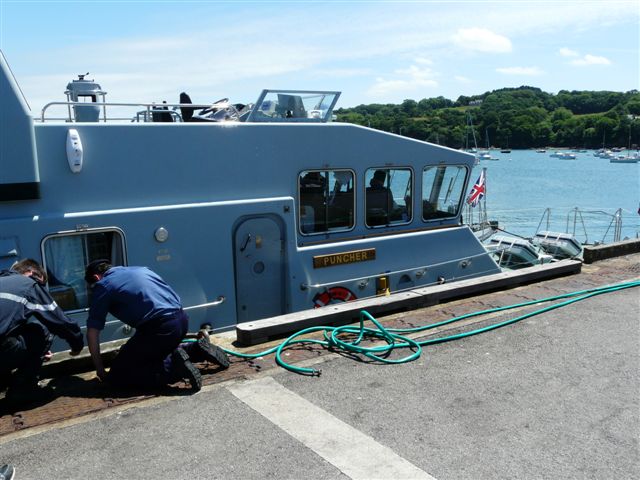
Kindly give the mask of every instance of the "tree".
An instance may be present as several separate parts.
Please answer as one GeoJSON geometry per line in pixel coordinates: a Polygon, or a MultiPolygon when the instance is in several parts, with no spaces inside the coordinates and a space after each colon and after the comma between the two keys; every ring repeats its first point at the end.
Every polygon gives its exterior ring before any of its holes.
{"type": "Polygon", "coordinates": [[[456,148],[464,145],[467,129],[467,113],[471,114],[476,134],[483,136],[488,133],[492,144],[517,148],[526,148],[544,146],[569,146],[600,147],[604,135],[608,145],[627,146],[630,133],[635,143],[640,143],[640,121],[633,118],[640,115],[640,92],[633,90],[627,92],[595,91],[561,91],[555,96],[534,87],[523,86],[516,88],[504,88],[472,96],[461,96],[454,102],[441,96],[433,98],[424,98],[417,102],[408,98],[400,104],[372,104],[336,110],[338,121],[367,125],[379,129],[399,133],[401,127],[403,135],[423,140],[436,141],[441,144],[456,148]],[[483,100],[479,105],[474,104],[475,100],[483,100]]]}
{"type": "Polygon", "coordinates": [[[417,116],[418,110],[417,106],[418,106],[417,102],[413,100],[407,99],[408,100],[404,100],[401,106],[402,112],[406,115],[410,117],[412,117],[417,116]]]}

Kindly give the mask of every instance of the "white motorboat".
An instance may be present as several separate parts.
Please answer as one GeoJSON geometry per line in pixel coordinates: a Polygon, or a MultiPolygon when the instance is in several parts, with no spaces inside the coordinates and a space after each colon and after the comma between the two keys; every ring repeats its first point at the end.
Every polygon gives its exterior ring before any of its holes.
{"type": "Polygon", "coordinates": [[[576,155],[568,152],[561,152],[557,151],[552,154],[549,156],[556,158],[566,160],[574,160],[577,158],[576,155]]]}

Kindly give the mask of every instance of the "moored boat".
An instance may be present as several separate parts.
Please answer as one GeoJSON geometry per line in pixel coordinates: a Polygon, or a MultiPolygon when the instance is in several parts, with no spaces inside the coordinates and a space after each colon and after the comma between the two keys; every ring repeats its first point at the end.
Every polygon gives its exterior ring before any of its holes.
{"type": "Polygon", "coordinates": [[[613,157],[613,156],[609,158],[609,162],[612,163],[623,163],[627,164],[634,163],[638,163],[640,160],[640,155],[636,153],[637,154],[631,155],[621,155],[613,157]]]}
{"type": "Polygon", "coordinates": [[[546,253],[528,240],[523,238],[501,234],[496,234],[491,237],[486,244],[487,250],[492,253],[497,263],[503,268],[514,270],[553,262],[554,258],[551,254],[546,253]]]}
{"type": "MultiPolygon", "coordinates": [[[[341,93],[333,91],[264,90],[253,104],[232,103],[227,100],[196,104],[184,94],[177,103],[109,103],[101,85],[84,77],[69,84],[67,102],[50,102],[34,120],[4,57],[0,57],[0,134],[9,141],[0,144],[3,172],[0,188],[0,224],[2,228],[0,268],[8,268],[16,259],[30,257],[42,262],[49,275],[48,290],[67,314],[84,326],[90,293],[83,279],[85,265],[98,258],[108,258],[113,265],[147,265],[176,289],[190,317],[190,331],[209,326],[214,332],[232,329],[239,323],[313,309],[332,303],[364,298],[498,273],[502,271],[460,216],[476,157],[459,151],[355,125],[333,122],[333,109],[341,93]],[[128,117],[109,115],[117,106],[132,109],[128,117]]],[[[120,339],[132,333],[118,321],[110,317],[101,338],[105,341],[120,339]]]]}
{"type": "Polygon", "coordinates": [[[567,152],[556,151],[549,156],[552,157],[565,160],[574,160],[578,157],[574,154],[567,152]]]}
{"type": "Polygon", "coordinates": [[[533,244],[539,246],[543,251],[557,259],[574,258],[580,257],[582,253],[582,244],[574,237],[576,236],[566,233],[543,231],[538,231],[532,240],[533,244]]]}

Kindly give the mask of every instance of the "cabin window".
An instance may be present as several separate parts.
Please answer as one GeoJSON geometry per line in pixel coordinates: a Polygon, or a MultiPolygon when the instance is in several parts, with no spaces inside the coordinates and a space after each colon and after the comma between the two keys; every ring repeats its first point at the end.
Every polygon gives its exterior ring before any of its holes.
{"type": "Polygon", "coordinates": [[[459,213],[462,202],[467,173],[467,168],[463,166],[451,166],[442,165],[434,167],[428,167],[423,170],[422,189],[423,195],[422,202],[423,210],[422,214],[424,220],[430,220],[456,217],[459,213]]]}
{"type": "Polygon", "coordinates": [[[410,222],[412,217],[411,207],[412,203],[412,171],[407,168],[398,169],[378,168],[367,170],[365,175],[366,195],[365,199],[366,221],[367,227],[398,224],[410,222]]]}
{"type": "Polygon", "coordinates": [[[44,263],[48,277],[48,286],[51,296],[64,311],[84,309],[89,307],[89,293],[87,285],[84,279],[84,271],[87,264],[96,259],[109,259],[113,265],[124,265],[124,236],[120,230],[102,230],[98,231],[56,235],[48,237],[43,241],[44,263]]]}
{"type": "Polygon", "coordinates": [[[354,227],[354,173],[349,170],[310,170],[301,172],[299,176],[299,227],[302,234],[311,234],[347,230],[354,227]]]}

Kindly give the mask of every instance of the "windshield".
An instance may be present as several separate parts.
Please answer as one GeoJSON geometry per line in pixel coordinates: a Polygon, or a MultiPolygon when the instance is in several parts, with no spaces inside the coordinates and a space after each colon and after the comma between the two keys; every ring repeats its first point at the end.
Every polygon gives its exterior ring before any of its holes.
{"type": "Polygon", "coordinates": [[[278,122],[326,122],[331,120],[333,108],[341,92],[319,91],[286,91],[264,90],[255,105],[247,121],[278,122]]]}

